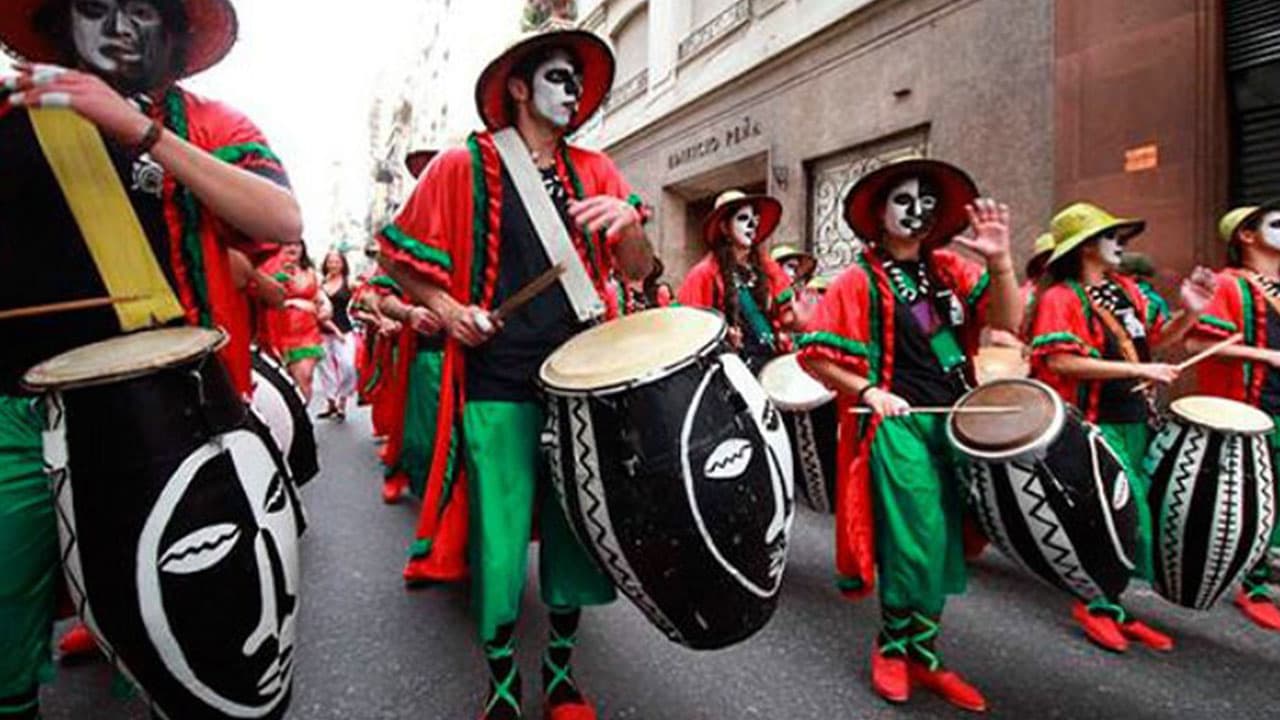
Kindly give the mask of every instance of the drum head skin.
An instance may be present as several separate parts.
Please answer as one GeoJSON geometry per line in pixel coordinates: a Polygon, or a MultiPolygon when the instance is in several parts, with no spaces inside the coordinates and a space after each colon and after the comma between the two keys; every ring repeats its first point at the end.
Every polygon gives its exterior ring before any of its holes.
{"type": "Polygon", "coordinates": [[[190,327],[182,327],[148,331],[122,336],[77,348],[47,360],[30,370],[23,378],[24,385],[35,391],[62,390],[106,384],[149,374],[156,370],[181,364],[215,351],[226,342],[226,334],[220,330],[190,327]]]}
{"type": "Polygon", "coordinates": [[[766,364],[760,375],[760,382],[768,396],[779,409],[789,412],[797,412],[808,411],[823,405],[834,399],[835,393],[805,371],[798,361],[798,354],[792,353],[775,359],[766,364]]]}
{"type": "Polygon", "coordinates": [[[1271,418],[1260,410],[1246,404],[1220,397],[1195,395],[1181,398],[1171,403],[1169,411],[1187,422],[1223,432],[1250,435],[1257,435],[1269,433],[1275,428],[1271,418]]]}
{"type": "Polygon", "coordinates": [[[661,379],[702,355],[721,342],[726,332],[725,322],[718,313],[693,308],[674,307],[645,311],[594,327],[570,339],[548,357],[538,374],[544,387],[558,394],[579,394],[602,395],[661,379]]]}
{"type": "Polygon", "coordinates": [[[1021,408],[1020,411],[1001,414],[952,414],[948,424],[948,431],[953,443],[968,455],[981,459],[1003,459],[1016,456],[1052,442],[1064,422],[1064,408],[1057,394],[1049,387],[1037,381],[1022,379],[1005,379],[985,384],[971,391],[957,403],[957,407],[988,407],[1009,406],[1021,408]]]}

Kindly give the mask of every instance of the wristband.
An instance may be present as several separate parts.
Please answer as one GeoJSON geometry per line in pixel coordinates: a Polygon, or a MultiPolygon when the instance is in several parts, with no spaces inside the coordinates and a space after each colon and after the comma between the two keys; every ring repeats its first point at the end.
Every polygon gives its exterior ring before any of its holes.
{"type": "Polygon", "coordinates": [[[135,157],[139,157],[147,153],[154,148],[161,138],[164,129],[158,121],[152,120],[148,128],[141,140],[131,148],[131,154],[135,157]]]}
{"type": "Polygon", "coordinates": [[[859,404],[866,405],[865,398],[866,394],[871,390],[878,389],[876,385],[872,384],[867,384],[863,389],[858,392],[857,399],[859,404]]]}

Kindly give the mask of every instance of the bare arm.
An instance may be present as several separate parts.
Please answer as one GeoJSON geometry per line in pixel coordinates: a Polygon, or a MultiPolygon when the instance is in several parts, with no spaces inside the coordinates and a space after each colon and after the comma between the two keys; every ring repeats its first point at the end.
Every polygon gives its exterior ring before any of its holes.
{"type": "MultiPolygon", "coordinates": [[[[1259,348],[1242,344],[1234,344],[1221,349],[1214,355],[1219,358],[1261,363],[1280,368],[1280,352],[1271,349],[1259,348]]],[[[1186,351],[1191,354],[1196,354],[1206,350],[1215,345],[1218,341],[1206,339],[1200,336],[1192,336],[1187,339],[1185,345],[1186,351]]]]}
{"type": "Polygon", "coordinates": [[[910,411],[910,404],[902,398],[884,389],[872,386],[869,380],[847,369],[835,362],[824,358],[816,358],[807,362],[807,370],[826,386],[846,396],[857,397],[878,415],[889,417],[905,415],[910,411]]]}
{"type": "Polygon", "coordinates": [[[1015,271],[1010,257],[1006,255],[988,264],[990,283],[988,291],[990,294],[987,315],[988,324],[995,329],[1016,334],[1021,326],[1023,309],[1015,271]]]}
{"type": "Polygon", "coordinates": [[[284,306],[286,292],[284,287],[274,279],[254,267],[248,257],[233,248],[229,253],[231,273],[236,288],[243,291],[250,297],[271,308],[278,309],[284,306]]]}
{"type": "Polygon", "coordinates": [[[1157,363],[1141,363],[1085,357],[1068,353],[1059,353],[1048,356],[1046,361],[1050,370],[1059,375],[1080,380],[1113,380],[1136,379],[1162,383],[1169,383],[1176,379],[1179,373],[1176,366],[1157,363]]]}
{"type": "Polygon", "coordinates": [[[379,263],[391,278],[395,280],[410,298],[432,315],[419,323],[415,317],[415,329],[426,334],[436,331],[428,329],[434,324],[437,329],[442,327],[453,337],[468,347],[474,347],[485,343],[502,330],[502,323],[480,308],[461,304],[444,288],[431,282],[405,264],[380,257],[379,263]]]}

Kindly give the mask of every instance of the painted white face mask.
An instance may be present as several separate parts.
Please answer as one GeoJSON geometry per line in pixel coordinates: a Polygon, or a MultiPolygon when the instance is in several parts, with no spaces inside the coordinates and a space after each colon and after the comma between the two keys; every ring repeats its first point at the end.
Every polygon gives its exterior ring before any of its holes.
{"type": "Polygon", "coordinates": [[[164,26],[163,17],[155,5],[144,0],[75,0],[72,4],[70,18],[72,39],[79,59],[91,69],[105,76],[133,83],[148,82],[159,78],[163,74],[164,26]]]}
{"type": "Polygon", "coordinates": [[[739,208],[734,214],[730,223],[730,233],[734,242],[740,246],[749,248],[754,246],[758,234],[760,222],[760,216],[753,205],[747,204],[739,208]]]}
{"type": "Polygon", "coordinates": [[[1280,250],[1280,211],[1270,211],[1263,215],[1259,223],[1258,227],[1264,243],[1271,248],[1276,250],[1280,250]]]}
{"type": "Polygon", "coordinates": [[[1112,230],[1099,236],[1099,256],[1106,264],[1112,267],[1117,267],[1121,264],[1124,250],[1124,245],[1119,239],[1116,231],[1112,230]]]}
{"type": "Polygon", "coordinates": [[[793,259],[780,264],[782,269],[789,279],[793,282],[798,279],[800,271],[800,261],[793,259]]]}
{"type": "Polygon", "coordinates": [[[927,231],[932,224],[932,220],[937,204],[936,192],[918,178],[913,178],[903,181],[892,188],[888,195],[883,219],[886,230],[893,236],[908,237],[919,235],[927,231]]]}
{"type": "Polygon", "coordinates": [[[559,128],[565,128],[571,123],[577,111],[581,96],[581,79],[574,68],[569,55],[566,51],[556,51],[535,70],[532,80],[532,92],[534,105],[538,113],[559,128]]]}

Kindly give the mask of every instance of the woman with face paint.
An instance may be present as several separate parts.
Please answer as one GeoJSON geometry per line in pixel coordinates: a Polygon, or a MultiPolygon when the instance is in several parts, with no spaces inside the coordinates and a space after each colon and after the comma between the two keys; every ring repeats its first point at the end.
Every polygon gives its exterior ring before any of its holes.
{"type": "MultiPolygon", "coordinates": [[[[545,416],[535,383],[542,361],[595,318],[608,315],[609,283],[614,257],[627,254],[626,244],[646,243],[642,224],[647,211],[606,155],[580,148],[565,140],[600,108],[613,80],[615,61],[606,42],[586,31],[555,29],[521,40],[488,65],[476,85],[477,107],[488,128],[469,137],[465,147],[445,150],[427,168],[400,215],[378,235],[383,263],[414,303],[430,309],[443,320],[446,335],[439,418],[423,508],[436,507],[454,463],[466,472],[471,596],[491,682],[481,715],[489,720],[523,718],[523,693],[515,645],[515,630],[525,583],[534,514],[539,518],[541,595],[550,612],[550,633],[541,669],[544,716],[550,720],[593,720],[597,711],[580,689],[571,664],[582,607],[612,602],[616,590],[575,539],[553,490],[544,485],[550,475],[540,444],[545,416]],[[495,318],[494,309],[552,268],[552,255],[566,268],[557,283],[510,315],[495,318]]],[[[429,540],[445,530],[448,514],[422,513],[416,538],[429,540]]]]}
{"type": "MultiPolygon", "coordinates": [[[[1213,288],[1213,275],[1201,268],[1180,288],[1183,312],[1171,317],[1166,304],[1150,286],[1119,273],[1124,246],[1145,229],[1145,221],[1117,218],[1089,203],[1077,203],[1061,211],[1051,222],[1056,245],[1046,265],[1050,282],[1036,302],[1027,340],[1032,348],[1032,376],[1054,387],[1065,400],[1079,407],[1086,421],[1097,425],[1125,468],[1138,510],[1137,576],[1151,579],[1151,518],[1146,499],[1149,483],[1142,468],[1150,438],[1148,395],[1133,392],[1137,383],[1171,384],[1179,374],[1177,366],[1153,361],[1159,352],[1179,345],[1208,301],[1213,288]]],[[[1173,639],[1133,617],[1116,598],[1101,597],[1087,605],[1077,602],[1072,613],[1089,639],[1110,652],[1125,652],[1131,639],[1158,651],[1172,650],[1173,639]]]]}
{"type": "Polygon", "coordinates": [[[982,712],[988,707],[981,693],[956,673],[945,668],[936,647],[947,596],[965,591],[966,579],[962,533],[964,505],[956,469],[959,461],[946,436],[944,416],[911,414],[912,405],[953,405],[973,382],[973,360],[984,325],[1015,332],[1020,318],[1017,283],[1009,251],[1009,208],[979,197],[973,181],[958,168],[935,160],[912,159],[892,163],[861,178],[845,199],[845,219],[867,246],[827,291],[808,333],[799,337],[800,361],[807,371],[839,394],[842,407],[863,404],[875,411],[868,417],[841,412],[838,467],[847,468],[838,479],[836,506],[838,588],[854,599],[872,592],[878,579],[883,622],[871,653],[871,683],[875,692],[891,703],[907,702],[913,686],[924,688],[969,711],[982,712]],[[986,268],[941,247],[952,241],[986,259],[986,268]]]}
{"type": "MultiPolygon", "coordinates": [[[[1222,397],[1249,404],[1280,420],[1280,202],[1265,205],[1235,208],[1219,220],[1219,236],[1227,245],[1229,266],[1217,275],[1216,290],[1187,341],[1187,352],[1197,353],[1235,333],[1243,333],[1243,342],[1228,347],[1196,367],[1196,393],[1222,397]]],[[[1233,602],[1245,617],[1263,629],[1280,632],[1280,612],[1267,585],[1277,581],[1265,556],[1246,577],[1233,602]]],[[[1280,429],[1270,435],[1273,465],[1280,459],[1280,429]]],[[[1280,547],[1280,525],[1270,540],[1273,551],[1280,547]]]]}
{"type": "Polygon", "coordinates": [[[324,356],[323,340],[320,328],[325,317],[328,304],[321,291],[315,270],[302,241],[286,243],[276,256],[263,265],[264,270],[271,273],[273,278],[284,286],[286,295],[283,307],[267,311],[265,319],[271,346],[284,364],[307,400],[311,398],[314,372],[317,364],[324,356]]]}
{"type": "Polygon", "coordinates": [[[714,309],[722,313],[730,326],[730,342],[753,371],[758,373],[769,360],[787,349],[789,341],[783,333],[794,325],[792,302],[795,292],[792,281],[768,255],[767,241],[778,225],[782,212],[781,203],[766,195],[747,195],[734,189],[719,196],[713,211],[703,223],[704,241],[709,250],[705,257],[689,271],[677,294],[678,301],[684,305],[714,309]]]}

